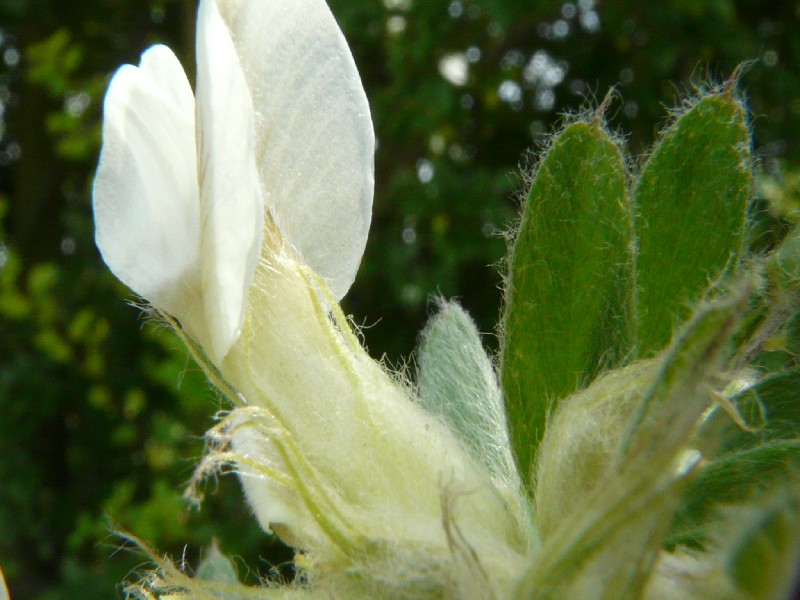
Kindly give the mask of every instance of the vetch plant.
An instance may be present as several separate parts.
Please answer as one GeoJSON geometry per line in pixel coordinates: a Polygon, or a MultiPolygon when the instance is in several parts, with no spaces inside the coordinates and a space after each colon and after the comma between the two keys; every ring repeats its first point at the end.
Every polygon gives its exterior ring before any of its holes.
{"type": "Polygon", "coordinates": [[[678,109],[643,166],[633,168],[603,120],[606,104],[569,119],[543,150],[530,184],[507,264],[500,365],[485,353],[475,324],[457,303],[442,301],[421,337],[415,385],[371,360],[337,304],[354,280],[370,224],[374,139],[367,101],[346,43],[323,0],[201,0],[197,28],[197,82],[195,94],[171,50],[157,45],[115,74],[106,97],[102,152],[93,191],[97,243],[109,268],[182,338],[230,408],[207,436],[209,449],[187,493],[197,498],[203,478],[233,469],[259,524],[296,548],[296,582],[241,585],[230,561],[213,546],[193,578],[155,556],[158,569],[127,588],[141,598],[783,598],[790,592],[798,562],[797,369],[793,345],[800,279],[800,234],[795,231],[764,255],[748,250],[758,215],[748,214],[752,166],[746,111],[732,81],[703,90],[678,109]]]}

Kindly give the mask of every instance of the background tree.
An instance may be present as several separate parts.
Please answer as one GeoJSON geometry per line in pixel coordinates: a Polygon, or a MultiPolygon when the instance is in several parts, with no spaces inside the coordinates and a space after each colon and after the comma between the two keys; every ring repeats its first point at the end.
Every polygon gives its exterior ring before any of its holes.
{"type": "MultiPolygon", "coordinates": [[[[136,321],[137,310],[124,303],[132,295],[107,272],[92,241],[90,189],[98,151],[103,94],[109,77],[122,62],[137,63],[141,51],[154,42],[165,42],[178,51],[185,67],[193,64],[194,0],[1,0],[0,9],[0,481],[0,556],[14,599],[116,598],[119,582],[140,559],[114,550],[119,542],[108,534],[110,523],[135,533],[162,550],[195,565],[198,551],[216,535],[227,553],[241,556],[262,573],[290,556],[281,546],[265,539],[245,507],[236,481],[223,479],[200,513],[186,509],[180,491],[202,449],[200,438],[220,404],[191,363],[169,351],[180,343],[153,325],[136,321]]],[[[778,183],[765,190],[791,196],[791,175],[800,169],[800,3],[717,0],[642,3],[631,0],[579,1],[458,0],[435,2],[404,0],[331,0],[331,6],[349,40],[370,98],[378,141],[374,224],[363,266],[344,307],[360,325],[372,353],[398,365],[412,351],[432,294],[458,295],[484,331],[491,334],[497,321],[501,277],[496,265],[505,252],[501,233],[513,224],[528,149],[543,143],[561,113],[574,110],[616,85],[620,96],[612,103],[611,122],[627,135],[629,147],[637,153],[652,142],[664,109],[694,80],[726,78],[742,61],[754,61],[742,82],[749,98],[757,152],[765,171],[778,183]]]]}

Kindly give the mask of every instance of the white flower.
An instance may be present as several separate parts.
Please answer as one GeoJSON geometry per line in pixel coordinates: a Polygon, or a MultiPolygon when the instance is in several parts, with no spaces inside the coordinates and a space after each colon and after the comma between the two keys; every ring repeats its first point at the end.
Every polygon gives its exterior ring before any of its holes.
{"type": "Polygon", "coordinates": [[[209,434],[213,450],[197,471],[200,477],[226,464],[238,469],[249,502],[260,524],[308,554],[301,567],[313,585],[345,597],[383,597],[395,587],[414,597],[436,596],[446,589],[463,597],[507,594],[528,549],[528,516],[515,473],[506,479],[493,475],[438,418],[423,410],[410,391],[367,355],[337,304],[352,283],[365,243],[371,214],[374,140],[368,106],[351,54],[324,0],[201,0],[198,17],[196,100],[176,57],[163,45],[146,51],[139,67],[123,66],[112,81],[105,104],[104,143],[94,189],[97,242],[108,265],[119,278],[158,309],[179,321],[178,331],[199,343],[214,367],[206,369],[235,406],[228,417],[209,434]]]}
{"type": "Polygon", "coordinates": [[[326,4],[321,0],[264,1],[204,0],[200,3],[197,31],[197,94],[193,96],[187,77],[173,53],[166,46],[155,46],[144,52],[139,67],[125,65],[114,75],[105,102],[102,151],[94,187],[95,237],[104,259],[116,276],[156,308],[175,317],[218,365],[241,333],[248,293],[261,251],[265,221],[272,221],[300,258],[325,280],[339,299],[353,281],[365,244],[371,216],[374,138],[368,105],[352,56],[326,4]]]}

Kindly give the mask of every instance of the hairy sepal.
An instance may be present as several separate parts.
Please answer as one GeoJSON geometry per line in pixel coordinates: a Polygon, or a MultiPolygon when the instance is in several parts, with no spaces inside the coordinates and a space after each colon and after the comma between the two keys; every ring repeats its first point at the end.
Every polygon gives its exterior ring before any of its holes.
{"type": "Polygon", "coordinates": [[[238,405],[214,432],[218,439],[199,475],[213,471],[214,465],[232,464],[239,473],[250,504],[260,524],[310,556],[308,570],[311,581],[347,581],[354,575],[374,581],[395,582],[397,589],[467,589],[471,578],[455,577],[462,561],[477,561],[467,574],[487,574],[483,583],[491,593],[506,593],[527,549],[526,524],[520,522],[521,497],[512,502],[496,488],[489,469],[472,458],[441,420],[429,414],[414,401],[409,387],[398,382],[369,357],[355,337],[323,280],[294,259],[289,248],[264,254],[256,272],[243,334],[221,365],[220,374],[237,393],[238,405]]]}
{"type": "MultiPolygon", "coordinates": [[[[419,367],[418,386],[421,404],[430,413],[441,418],[461,441],[474,460],[483,463],[492,474],[496,485],[512,500],[520,497],[521,483],[513,458],[503,400],[493,363],[483,348],[477,327],[468,314],[454,301],[437,300],[437,312],[431,317],[422,334],[417,357],[419,367]]],[[[521,514],[527,508],[519,507],[521,514]]]]}

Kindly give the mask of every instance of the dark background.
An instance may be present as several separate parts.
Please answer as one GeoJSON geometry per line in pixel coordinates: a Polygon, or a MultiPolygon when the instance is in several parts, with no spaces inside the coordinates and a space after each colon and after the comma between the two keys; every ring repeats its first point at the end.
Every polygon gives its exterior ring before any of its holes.
{"type": "MultiPolygon", "coordinates": [[[[154,42],[168,43],[192,71],[195,0],[0,0],[0,560],[15,600],[120,598],[119,582],[144,559],[123,549],[112,528],[129,531],[193,568],[201,550],[215,536],[251,581],[292,554],[265,536],[251,517],[233,478],[222,478],[199,513],[185,505],[180,494],[202,449],[202,436],[220,405],[173,336],[145,321],[126,301],[134,298],[102,265],[92,239],[90,187],[99,148],[102,99],[110,75],[123,62],[137,63],[140,53],[154,42]]],[[[501,295],[499,266],[523,185],[522,170],[563,113],[578,110],[616,84],[619,94],[609,110],[610,124],[626,136],[632,154],[645,152],[670,108],[692,89],[692,82],[723,81],[742,61],[753,61],[741,82],[752,114],[755,148],[762,170],[790,195],[800,167],[800,2],[707,0],[581,0],[573,3],[541,0],[332,0],[331,6],[353,49],[371,104],[378,141],[376,198],[371,237],[358,279],[343,304],[363,330],[372,355],[400,367],[411,354],[434,293],[458,297],[477,320],[491,349],[501,295]]]]}

